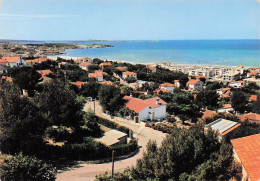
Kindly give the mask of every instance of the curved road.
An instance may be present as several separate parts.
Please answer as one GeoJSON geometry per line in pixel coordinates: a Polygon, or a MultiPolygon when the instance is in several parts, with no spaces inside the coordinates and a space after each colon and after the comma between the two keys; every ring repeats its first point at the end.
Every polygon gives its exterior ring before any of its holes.
{"type": "MultiPolygon", "coordinates": [[[[116,117],[112,120],[109,115],[104,114],[100,105],[96,102],[95,110],[97,115],[111,120],[121,125],[132,129],[134,133],[134,137],[138,139],[138,143],[141,147],[139,152],[134,156],[127,159],[121,160],[114,163],[115,172],[119,172],[124,170],[125,168],[134,166],[136,163],[136,161],[142,157],[143,153],[146,149],[146,145],[149,140],[154,140],[160,145],[163,139],[167,135],[159,131],[154,130],[150,128],[146,127],[144,123],[139,124],[132,121],[128,121],[128,120],[116,117]]],[[[79,181],[94,180],[95,176],[102,173],[107,172],[111,172],[111,168],[112,166],[111,161],[110,163],[96,164],[79,164],[77,168],[71,168],[70,170],[62,172],[57,175],[57,181],[68,181],[72,180],[75,181],[79,181]]],[[[84,112],[91,108],[93,111],[93,102],[86,103],[84,108],[84,112]]]]}

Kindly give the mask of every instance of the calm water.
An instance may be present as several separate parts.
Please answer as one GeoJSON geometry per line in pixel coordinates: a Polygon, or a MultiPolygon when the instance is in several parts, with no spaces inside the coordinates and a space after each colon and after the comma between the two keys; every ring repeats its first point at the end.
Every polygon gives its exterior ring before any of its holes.
{"type": "Polygon", "coordinates": [[[113,48],[83,49],[66,50],[62,56],[65,57],[87,57],[111,60],[116,60],[141,63],[159,63],[165,61],[171,62],[174,64],[200,64],[223,65],[236,65],[241,64],[247,66],[260,66],[260,40],[170,40],[168,41],[108,41],[104,42],[94,41],[86,41],[78,42],[68,41],[68,43],[88,44],[97,43],[109,44],[114,46],[113,48]]]}

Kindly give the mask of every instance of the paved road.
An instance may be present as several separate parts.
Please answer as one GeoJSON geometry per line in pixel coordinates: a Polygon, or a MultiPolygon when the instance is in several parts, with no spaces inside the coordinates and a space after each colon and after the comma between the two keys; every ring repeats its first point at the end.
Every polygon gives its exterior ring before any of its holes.
{"type": "MultiPolygon", "coordinates": [[[[139,124],[120,118],[116,117],[112,120],[109,115],[104,114],[100,105],[96,102],[95,110],[97,115],[111,120],[121,125],[129,128],[133,130],[134,134],[134,137],[138,139],[138,143],[141,147],[140,151],[134,156],[130,158],[124,160],[116,161],[114,167],[115,165],[115,172],[123,171],[125,168],[134,166],[136,164],[136,160],[142,157],[143,153],[146,149],[146,144],[147,144],[149,140],[154,140],[160,145],[163,139],[163,138],[167,135],[159,131],[154,130],[150,128],[145,127],[144,123],[139,124]]],[[[94,180],[95,176],[101,173],[107,172],[111,172],[112,163],[104,163],[102,164],[81,164],[80,163],[79,168],[74,168],[68,171],[65,171],[57,175],[57,181],[70,181],[68,180],[79,181],[94,180]]],[[[84,109],[86,112],[89,108],[93,109],[93,102],[91,102],[85,105],[84,109]]]]}

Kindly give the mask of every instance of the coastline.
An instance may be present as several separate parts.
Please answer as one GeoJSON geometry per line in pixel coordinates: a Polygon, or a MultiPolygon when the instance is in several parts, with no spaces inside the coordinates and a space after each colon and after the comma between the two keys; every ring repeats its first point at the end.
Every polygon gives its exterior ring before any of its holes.
{"type": "MultiPolygon", "coordinates": [[[[170,62],[171,64],[171,66],[165,66],[166,68],[177,67],[189,67],[187,66],[196,67],[224,67],[233,68],[239,65],[226,65],[202,64],[186,64],[174,63],[170,62]]],[[[130,61],[124,60],[114,60],[110,59],[106,61],[109,61],[121,63],[128,63],[136,65],[137,64],[150,65],[163,64],[161,63],[166,61],[147,62],[130,61]]],[[[78,59],[83,57],[66,56],[65,52],[64,54],[56,55],[47,55],[47,58],[54,60],[56,60],[58,57],[68,60],[74,59],[72,60],[78,59]]],[[[252,66],[246,66],[244,65],[245,68],[248,68],[252,66]]],[[[102,59],[98,57],[94,57],[97,58],[102,59]]],[[[259,65],[260,67],[260,64],[259,65]]]]}

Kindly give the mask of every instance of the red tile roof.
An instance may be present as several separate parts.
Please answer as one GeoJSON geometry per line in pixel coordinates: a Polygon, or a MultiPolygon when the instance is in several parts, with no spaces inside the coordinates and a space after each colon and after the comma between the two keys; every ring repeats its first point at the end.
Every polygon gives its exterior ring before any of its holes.
{"type": "Polygon", "coordinates": [[[245,137],[232,140],[231,141],[232,144],[238,156],[242,163],[242,164],[246,171],[251,181],[259,181],[260,179],[260,134],[255,134],[257,135],[253,135],[245,137]]]}
{"type": "Polygon", "coordinates": [[[37,72],[43,76],[40,78],[40,80],[46,77],[46,75],[53,73],[52,72],[52,71],[48,69],[49,70],[38,70],[37,72]]]}
{"type": "Polygon", "coordinates": [[[151,71],[155,69],[157,67],[152,67],[148,66],[147,69],[151,70],[151,71]]]}
{"type": "Polygon", "coordinates": [[[137,113],[141,112],[144,108],[148,107],[148,103],[147,105],[143,100],[136,98],[135,98],[128,96],[124,96],[123,99],[128,101],[127,102],[125,105],[127,108],[137,113]]]}
{"type": "Polygon", "coordinates": [[[102,81],[104,82],[100,82],[100,84],[105,85],[115,86],[114,85],[114,83],[110,81],[102,81]]]}
{"type": "Polygon", "coordinates": [[[171,93],[171,91],[167,91],[166,89],[162,88],[161,89],[157,89],[154,91],[153,92],[157,94],[159,94],[161,92],[167,93],[171,93]]]}
{"type": "Polygon", "coordinates": [[[89,77],[94,78],[99,77],[103,77],[103,72],[101,71],[95,71],[95,73],[89,73],[89,77]]]}
{"type": "Polygon", "coordinates": [[[163,105],[167,105],[167,103],[158,97],[155,97],[151,98],[143,100],[146,104],[148,104],[151,108],[155,108],[160,106],[163,105]],[[159,104],[156,104],[157,99],[159,99],[159,104]]]}
{"type": "Polygon", "coordinates": [[[20,56],[16,56],[12,57],[3,57],[1,60],[0,58],[0,63],[16,63],[20,58],[20,56]]]}
{"type": "Polygon", "coordinates": [[[165,83],[160,85],[162,87],[174,87],[174,84],[169,83],[165,83]]]}
{"type": "Polygon", "coordinates": [[[186,83],[189,85],[194,85],[198,83],[200,81],[198,80],[192,79],[186,83]]]}
{"type": "Polygon", "coordinates": [[[13,79],[10,77],[4,76],[3,75],[1,79],[3,79],[9,82],[13,82],[13,79]]]}
{"type": "Polygon", "coordinates": [[[124,96],[124,98],[122,99],[129,101],[126,103],[126,107],[127,107],[131,110],[136,111],[134,112],[138,113],[148,106],[152,108],[154,108],[158,107],[162,105],[166,105],[167,103],[158,97],[154,97],[149,99],[142,100],[142,99],[135,98],[128,96],[124,96]],[[159,104],[156,104],[156,100],[159,99],[159,104]]]}
{"type": "Polygon", "coordinates": [[[245,117],[245,118],[249,120],[249,122],[251,122],[260,123],[260,114],[254,113],[249,113],[243,116],[245,117]]]}
{"type": "Polygon", "coordinates": [[[101,63],[100,66],[109,66],[113,65],[109,62],[103,62],[105,63],[101,63]]]}
{"type": "Polygon", "coordinates": [[[87,84],[87,82],[76,81],[78,82],[70,82],[73,84],[79,87],[80,88],[82,88],[82,84],[83,85],[87,84]]]}
{"type": "Polygon", "coordinates": [[[85,66],[86,67],[92,64],[88,62],[83,62],[79,64],[81,65],[79,66],[85,66]]]}
{"type": "Polygon", "coordinates": [[[252,101],[257,101],[257,95],[253,95],[248,99],[252,101]]]}
{"type": "Polygon", "coordinates": [[[126,72],[121,73],[124,75],[135,75],[136,73],[135,72],[131,72],[128,71],[126,72]]]}
{"type": "Polygon", "coordinates": [[[203,115],[202,118],[204,120],[209,117],[212,117],[215,113],[216,115],[216,111],[206,110],[203,115]]]}
{"type": "Polygon", "coordinates": [[[129,68],[125,66],[123,67],[116,67],[116,69],[121,70],[129,68]]]}
{"type": "Polygon", "coordinates": [[[228,108],[232,108],[232,105],[230,104],[223,104],[222,107],[223,108],[227,109],[228,108]]]}

